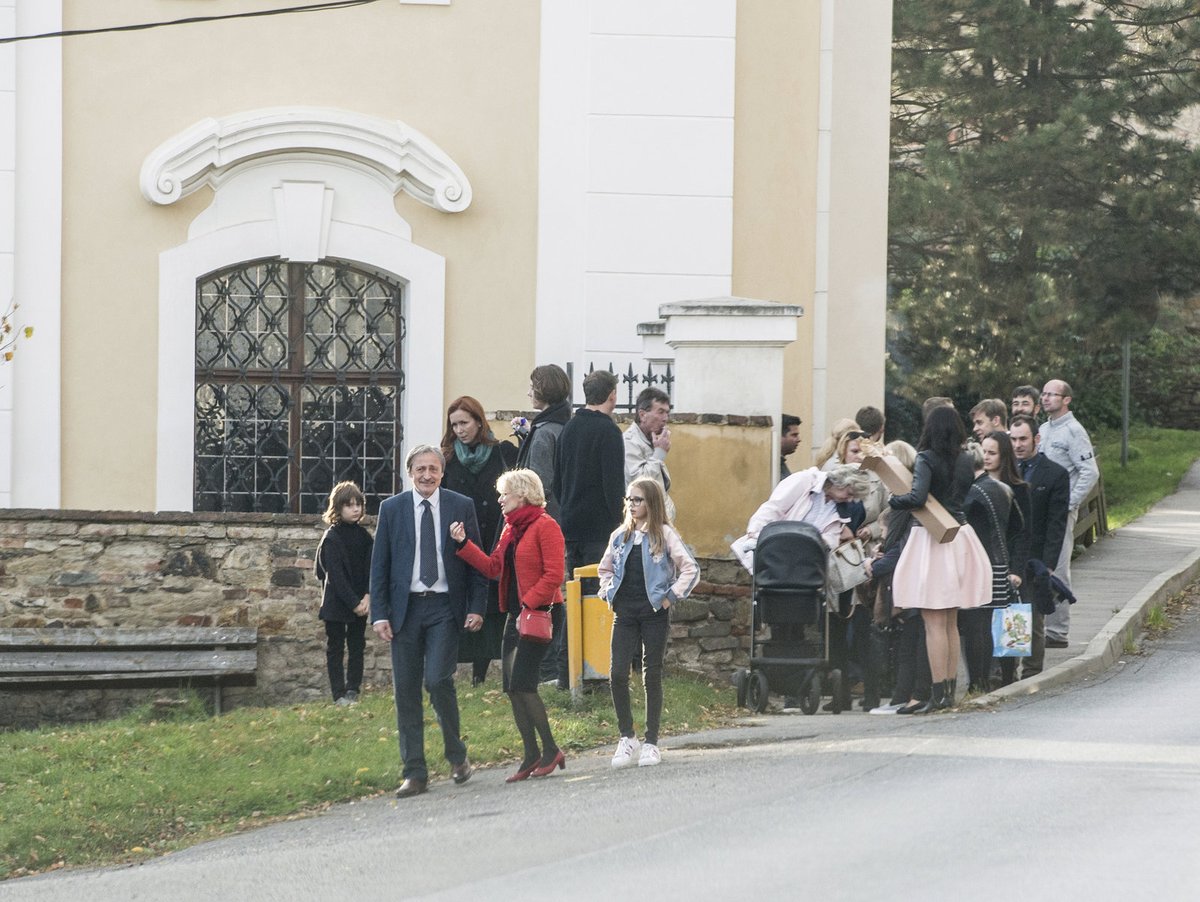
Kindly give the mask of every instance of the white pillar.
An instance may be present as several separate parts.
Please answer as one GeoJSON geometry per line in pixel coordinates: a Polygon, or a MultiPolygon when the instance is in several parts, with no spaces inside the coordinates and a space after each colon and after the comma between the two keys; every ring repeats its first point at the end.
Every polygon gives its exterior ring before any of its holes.
{"type": "MultiPolygon", "coordinates": [[[[681,412],[771,417],[778,424],[783,398],[784,348],[797,338],[797,318],[803,314],[802,307],[734,296],[663,304],[658,313],[665,321],[665,343],[675,350],[673,408],[681,412]]],[[[777,429],[773,431],[770,466],[777,467],[779,434],[777,429]]]]}
{"type": "MultiPolygon", "coordinates": [[[[53,508],[61,507],[61,341],[62,139],[62,41],[56,38],[19,43],[16,50],[15,137],[15,240],[13,292],[21,308],[21,323],[35,327],[34,339],[22,343],[13,363],[12,473],[11,502],[14,507],[53,508]]],[[[21,0],[16,5],[16,34],[32,34],[62,29],[61,0],[21,0]]]]}

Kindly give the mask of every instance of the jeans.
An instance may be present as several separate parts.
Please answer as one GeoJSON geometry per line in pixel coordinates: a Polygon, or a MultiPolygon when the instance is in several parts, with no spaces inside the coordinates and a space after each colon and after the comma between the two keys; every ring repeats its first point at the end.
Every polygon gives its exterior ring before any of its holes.
{"type": "MultiPolygon", "coordinates": [[[[1063,545],[1053,573],[1070,588],[1071,584],[1070,568],[1074,545],[1074,531],[1080,511],[1076,508],[1069,511],[1063,545]]],[[[1045,636],[1054,640],[1067,641],[1070,623],[1070,604],[1064,600],[1058,602],[1054,613],[1045,617],[1044,626],[1045,636]]]]}
{"type": "Polygon", "coordinates": [[[344,695],[348,689],[356,692],[360,691],[364,667],[366,617],[361,617],[352,622],[324,621],[326,636],[326,663],[333,699],[336,700],[344,695]],[[344,664],[343,657],[344,651],[348,651],[348,676],[344,664]]]}
{"type": "Polygon", "coordinates": [[[662,685],[662,671],[670,624],[669,609],[662,609],[656,613],[647,601],[642,608],[633,613],[618,613],[614,621],[611,644],[611,666],[610,675],[611,693],[621,737],[635,736],[632,716],[629,687],[631,666],[635,655],[643,648],[642,671],[646,702],[645,741],[650,744],[657,744],[663,700],[662,685]]]}
{"type": "Polygon", "coordinates": [[[395,632],[391,645],[394,689],[403,777],[424,780],[428,779],[424,747],[424,711],[421,690],[423,681],[442,732],[445,759],[455,766],[466,761],[466,747],[460,736],[460,718],[454,681],[457,659],[460,624],[454,616],[446,596],[419,597],[410,595],[407,614],[402,628],[395,632]]]}

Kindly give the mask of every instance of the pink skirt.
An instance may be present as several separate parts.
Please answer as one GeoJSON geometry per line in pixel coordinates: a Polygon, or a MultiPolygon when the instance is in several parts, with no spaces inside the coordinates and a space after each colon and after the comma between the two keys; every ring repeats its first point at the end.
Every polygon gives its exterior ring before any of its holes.
{"type": "Polygon", "coordinates": [[[893,575],[893,598],[895,607],[909,609],[933,609],[974,608],[991,602],[992,567],[986,552],[970,524],[963,524],[952,541],[945,544],[937,544],[925,528],[914,523],[893,575]]]}

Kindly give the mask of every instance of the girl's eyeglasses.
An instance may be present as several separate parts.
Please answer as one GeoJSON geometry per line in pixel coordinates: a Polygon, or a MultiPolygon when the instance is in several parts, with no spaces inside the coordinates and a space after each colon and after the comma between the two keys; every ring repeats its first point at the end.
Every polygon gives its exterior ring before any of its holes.
{"type": "Polygon", "coordinates": [[[631,504],[637,504],[644,503],[645,499],[644,497],[630,496],[626,496],[624,500],[631,504]]]}

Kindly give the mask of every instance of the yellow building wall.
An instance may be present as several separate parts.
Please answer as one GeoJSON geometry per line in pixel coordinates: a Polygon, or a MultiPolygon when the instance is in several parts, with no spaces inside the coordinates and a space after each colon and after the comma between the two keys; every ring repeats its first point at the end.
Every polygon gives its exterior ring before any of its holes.
{"type": "MultiPolygon", "coordinates": [[[[186,241],[188,225],[212,200],[207,188],[166,208],[144,200],[138,188],[139,168],[151,149],[199,120],[263,107],[296,105],[338,108],[403,121],[427,135],[458,163],[472,183],[474,202],[463,214],[440,214],[401,193],[396,210],[412,224],[414,242],[447,258],[445,400],[469,392],[491,407],[520,405],[527,380],[526,355],[504,355],[493,349],[530,343],[533,332],[536,251],[538,0],[422,6],[382,3],[342,11],[274,16],[64,40],[64,183],[62,355],[63,419],[62,507],[91,509],[153,509],[154,503],[157,398],[147,387],[157,382],[158,254],[186,241]]],[[[272,0],[211,0],[191,2],[65,0],[64,28],[87,28],[189,15],[218,15],[279,6],[272,0]]],[[[420,374],[408,373],[409,391],[420,391],[420,374]]]]}
{"type": "MultiPolygon", "coordinates": [[[[699,557],[729,557],[729,543],[744,533],[749,517],[769,495],[774,486],[760,462],[771,453],[771,428],[765,426],[685,423],[671,422],[671,449],[667,463],[671,476],[671,496],[677,508],[676,528],[699,557]]],[[[494,435],[504,440],[511,435],[508,418],[489,420],[494,435]]],[[[628,416],[618,422],[623,431],[628,425],[628,416]]]]}
{"type": "Polygon", "coordinates": [[[805,460],[811,447],[813,338],[812,304],[815,284],[815,230],[820,29],[820,3],[778,3],[771,0],[741,0],[737,5],[733,235],[733,295],[800,305],[806,312],[798,321],[798,339],[785,350],[784,411],[799,416],[803,422],[797,460],[805,460]]]}

